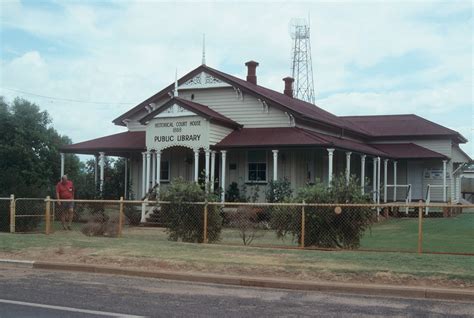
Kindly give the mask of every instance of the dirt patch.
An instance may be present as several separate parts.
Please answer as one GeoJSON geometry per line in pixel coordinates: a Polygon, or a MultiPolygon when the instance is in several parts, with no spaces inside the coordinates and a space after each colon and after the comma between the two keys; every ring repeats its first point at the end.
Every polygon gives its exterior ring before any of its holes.
{"type": "Polygon", "coordinates": [[[461,288],[474,290],[474,282],[468,282],[461,280],[435,276],[423,277],[413,275],[394,273],[389,271],[369,272],[340,272],[317,268],[302,268],[287,266],[261,264],[247,265],[219,263],[206,264],[189,261],[169,260],[156,257],[139,257],[98,254],[97,250],[86,248],[69,247],[49,248],[31,248],[15,252],[0,252],[0,258],[11,259],[44,261],[116,266],[129,269],[138,269],[152,271],[181,271],[189,273],[198,273],[251,276],[262,278],[279,278],[306,281],[363,283],[386,284],[395,285],[433,287],[461,288]]]}

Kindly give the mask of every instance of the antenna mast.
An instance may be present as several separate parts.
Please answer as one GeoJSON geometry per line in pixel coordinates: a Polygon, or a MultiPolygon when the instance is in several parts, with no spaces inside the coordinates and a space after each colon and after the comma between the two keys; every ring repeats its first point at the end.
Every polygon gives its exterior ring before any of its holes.
{"type": "Polygon", "coordinates": [[[297,98],[315,104],[315,99],[311,53],[310,36],[310,29],[309,20],[307,23],[305,19],[292,19],[290,22],[290,35],[293,42],[292,46],[292,76],[295,80],[295,97],[297,98]]]}

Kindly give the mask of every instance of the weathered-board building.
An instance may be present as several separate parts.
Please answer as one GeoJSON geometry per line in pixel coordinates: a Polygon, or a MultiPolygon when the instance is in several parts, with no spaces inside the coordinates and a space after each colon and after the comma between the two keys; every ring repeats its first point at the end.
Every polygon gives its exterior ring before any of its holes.
{"type": "MultiPolygon", "coordinates": [[[[102,159],[106,155],[128,157],[128,176],[136,197],[141,197],[153,186],[165,187],[173,179],[179,177],[192,181],[210,182],[210,187],[227,189],[231,182],[259,184],[262,192],[269,181],[287,177],[294,189],[319,180],[329,184],[335,174],[356,175],[361,181],[361,190],[371,194],[376,201],[403,201],[408,200],[455,201],[459,199],[460,183],[457,173],[458,167],[471,159],[458,146],[468,141],[457,132],[415,115],[356,116],[338,117],[316,106],[293,97],[292,78],[285,77],[283,94],[258,85],[256,71],[258,63],[251,61],[246,63],[248,70],[246,81],[205,65],[201,65],[170,85],[115,119],[112,123],[128,128],[125,132],[65,146],[62,152],[95,155],[102,159]]],[[[99,180],[103,184],[103,168],[99,180]]]]}

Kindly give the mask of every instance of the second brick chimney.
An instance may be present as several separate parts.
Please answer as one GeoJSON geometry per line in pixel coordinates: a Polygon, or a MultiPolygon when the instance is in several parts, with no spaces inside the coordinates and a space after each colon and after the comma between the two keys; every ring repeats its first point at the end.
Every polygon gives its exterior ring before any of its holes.
{"type": "Polygon", "coordinates": [[[292,98],[293,98],[293,85],[294,79],[291,77],[287,77],[283,78],[283,80],[285,83],[284,94],[292,98]]]}
{"type": "Polygon", "coordinates": [[[244,64],[246,65],[248,70],[247,75],[247,81],[256,85],[257,83],[256,69],[259,64],[258,62],[253,61],[249,61],[244,64]]]}

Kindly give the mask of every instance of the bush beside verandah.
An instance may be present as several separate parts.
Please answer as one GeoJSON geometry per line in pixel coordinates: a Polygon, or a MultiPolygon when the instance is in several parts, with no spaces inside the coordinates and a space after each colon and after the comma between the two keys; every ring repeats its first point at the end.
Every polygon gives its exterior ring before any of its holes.
{"type": "MultiPolygon", "coordinates": [[[[354,249],[360,246],[361,237],[374,221],[374,211],[369,207],[343,207],[337,210],[333,207],[321,207],[307,206],[305,210],[305,246],[314,246],[324,248],[337,248],[354,249]]],[[[319,182],[313,185],[309,185],[299,189],[292,201],[300,203],[304,202],[310,204],[321,204],[328,203],[333,204],[350,203],[357,204],[370,202],[370,197],[362,194],[358,180],[351,177],[348,183],[342,174],[332,180],[331,188],[319,182]]],[[[274,207],[271,226],[277,233],[277,237],[282,238],[290,234],[301,243],[301,213],[297,214],[284,206],[274,207]]]]}

